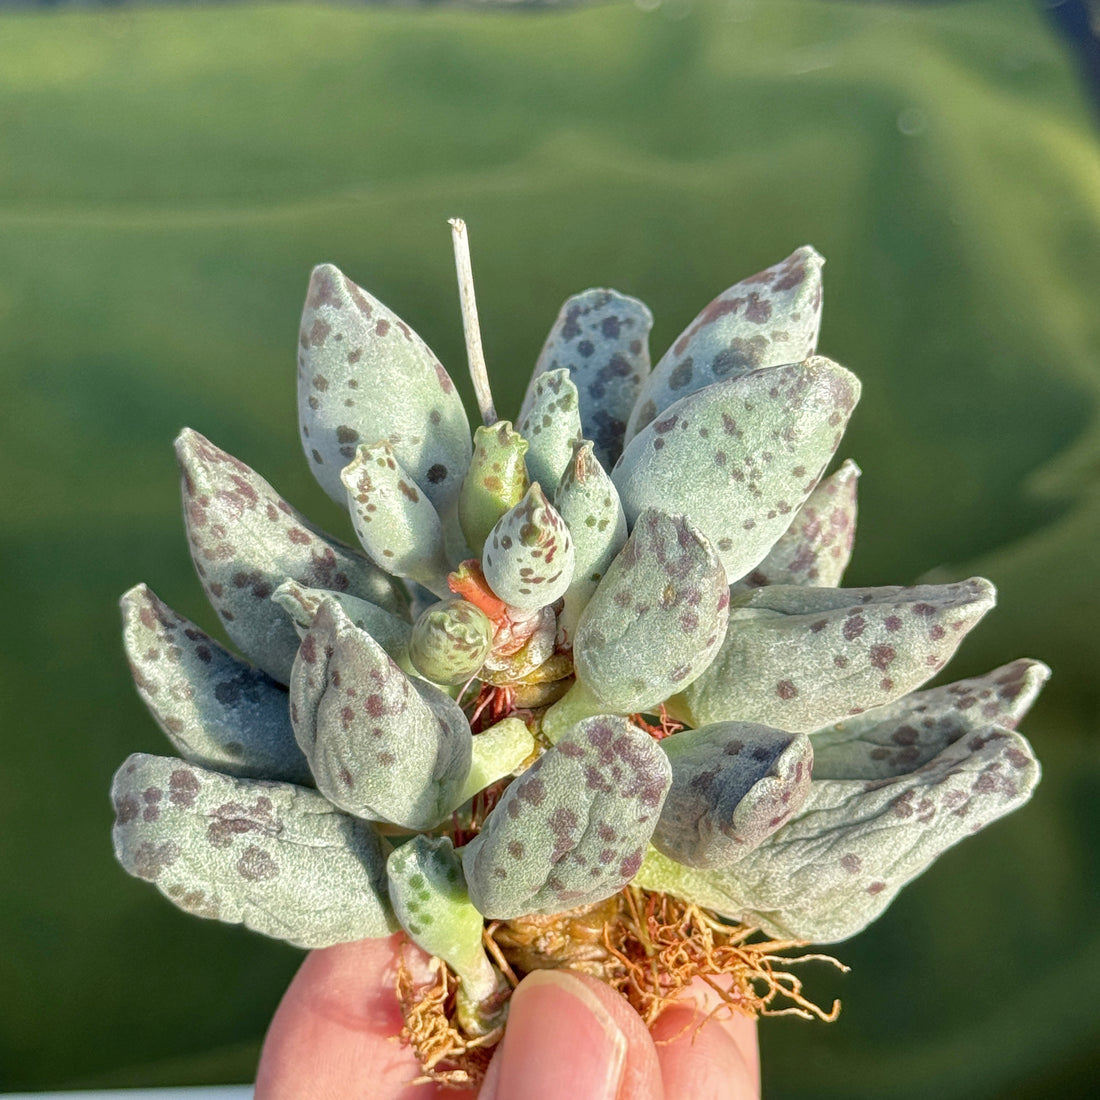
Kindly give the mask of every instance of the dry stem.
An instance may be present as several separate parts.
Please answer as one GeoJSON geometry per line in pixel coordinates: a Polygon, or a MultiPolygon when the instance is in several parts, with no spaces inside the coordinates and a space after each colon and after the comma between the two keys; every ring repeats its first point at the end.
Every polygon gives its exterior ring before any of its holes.
{"type": "Polygon", "coordinates": [[[474,288],[469,244],[465,222],[457,217],[448,220],[451,227],[463,322],[470,374],[483,421],[487,426],[497,422],[497,416],[490,388],[482,345],[474,288]]]}

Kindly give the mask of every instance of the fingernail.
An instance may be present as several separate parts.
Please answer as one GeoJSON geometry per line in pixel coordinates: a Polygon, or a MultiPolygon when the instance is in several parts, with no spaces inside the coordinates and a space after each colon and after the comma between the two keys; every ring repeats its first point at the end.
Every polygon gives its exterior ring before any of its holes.
{"type": "Polygon", "coordinates": [[[626,1038],[595,994],[575,978],[562,971],[540,970],[527,976],[512,997],[504,1039],[497,1057],[500,1066],[490,1073],[478,1100],[616,1100],[623,1078],[627,1046],[626,1038]]]}

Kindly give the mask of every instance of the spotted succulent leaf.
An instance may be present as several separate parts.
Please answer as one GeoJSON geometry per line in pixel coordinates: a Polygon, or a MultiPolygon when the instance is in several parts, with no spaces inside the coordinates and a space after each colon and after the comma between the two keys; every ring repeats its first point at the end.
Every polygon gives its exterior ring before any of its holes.
{"type": "Polygon", "coordinates": [[[456,807],[470,768],[471,736],[468,723],[455,702],[433,685],[407,678],[372,637],[354,626],[335,601],[325,599],[302,642],[290,683],[290,711],[296,737],[311,766],[318,788],[335,805],[358,817],[416,829],[434,827],[456,807]]]}
{"type": "Polygon", "coordinates": [[[847,459],[839,469],[819,483],[799,510],[790,526],[760,563],[750,574],[731,585],[732,592],[774,584],[795,584],[834,588],[839,584],[852,553],[857,515],[857,484],[861,471],[853,461],[847,459]]]}
{"type": "Polygon", "coordinates": [[[492,528],[503,515],[522,500],[530,485],[525,459],[529,444],[512,426],[509,421],[499,421],[490,426],[480,426],[475,430],[473,456],[462,485],[458,505],[458,515],[463,534],[470,548],[476,553],[480,552],[492,528]]]}
{"type": "Polygon", "coordinates": [[[184,515],[192,558],[207,595],[231,639],[249,659],[280,683],[287,683],[298,646],[298,636],[290,620],[269,597],[287,578],[309,587],[345,592],[364,598],[397,615],[406,615],[407,597],[400,583],[349,547],[320,533],[250,468],[189,428],[183,430],[175,443],[181,471],[184,515]]]}
{"type": "Polygon", "coordinates": [[[130,756],[115,775],[111,796],[117,814],[113,833],[116,856],[127,872],[152,882],[177,906],[196,915],[241,924],[253,930],[307,948],[387,935],[397,928],[386,892],[386,845],[370,825],[339,812],[318,792],[290,784],[235,778],[176,759],[138,753],[130,756]]]}
{"type": "Polygon", "coordinates": [[[660,741],[672,767],[672,783],[652,839],[653,846],[665,855],[689,867],[728,868],[748,854],[798,812],[809,793],[814,754],[809,737],[750,723],[728,722],[680,732],[660,741]]]}
{"type": "Polygon", "coordinates": [[[463,862],[471,899],[482,914],[491,919],[510,919],[530,913],[554,913],[607,898],[635,877],[672,778],[667,758],[653,739],[623,718],[596,716],[582,722],[546,752],[508,788],[480,832],[464,849],[463,862]]]}
{"type": "Polygon", "coordinates": [[[654,852],[638,876],[638,885],[663,889],[779,936],[819,943],[837,942],[856,934],[880,914],[905,884],[920,874],[947,848],[1028,801],[1041,773],[1028,742],[1017,733],[992,725],[946,747],[924,766],[910,773],[881,780],[815,780],[799,815],[728,871],[703,871],[686,868],[654,852]]]}
{"type": "Polygon", "coordinates": [[[237,658],[193,624],[165,604],[143,583],[128,591],[121,599],[124,644],[139,695],[178,752],[187,760],[234,775],[284,780],[300,784],[313,782],[308,765],[297,744],[287,712],[287,691],[268,676],[237,658]]]}
{"type": "Polygon", "coordinates": [[[1020,659],[983,675],[911,694],[888,705],[875,708],[814,733],[815,778],[877,780],[905,774],[925,765],[947,746],[984,726],[993,724],[1013,731],[1031,706],[1050,674],[1049,668],[1039,661],[1020,659]]]}
{"type": "Polygon", "coordinates": [[[505,513],[493,528],[484,546],[481,562],[485,579],[494,593],[507,604],[524,611],[536,611],[555,602],[567,589],[574,572],[574,551],[571,533],[559,514],[547,499],[539,483],[534,482],[520,503],[505,513]]]}
{"type": "Polygon", "coordinates": [[[528,410],[519,421],[519,431],[529,444],[526,460],[526,466],[531,479],[540,483],[548,495],[553,496],[572,456],[573,445],[582,438],[582,432],[577,388],[566,369],[557,369],[544,372],[535,378],[528,410]]]}
{"type": "Polygon", "coordinates": [[[609,470],[621,455],[627,420],[650,368],[648,337],[654,319],[643,302],[610,289],[590,289],[566,299],[540,354],[520,414],[522,420],[531,409],[538,380],[543,373],[561,368],[567,369],[578,391],[583,436],[593,441],[598,460],[609,470]]]}
{"type": "Polygon", "coordinates": [[[443,525],[433,504],[418,488],[409,474],[399,463],[389,442],[359,446],[353,459],[341,472],[353,525],[361,545],[375,564],[395,576],[410,579],[439,595],[449,593],[446,578],[449,570],[443,525]]]}
{"type": "Polygon", "coordinates": [[[493,643],[494,629],[490,620],[480,609],[463,599],[454,598],[438,602],[424,610],[414,625],[409,652],[419,673],[437,684],[454,686],[464,684],[473,678],[485,662],[493,643]]]}
{"type": "Polygon", "coordinates": [[[470,432],[466,414],[453,382],[433,352],[406,323],[329,263],[313,269],[301,322],[298,363],[299,420],[303,446],[314,475],[331,498],[343,506],[347,498],[339,472],[351,460],[358,445],[388,440],[401,464],[444,517],[451,515],[470,457],[470,432]]]}
{"type": "Polygon", "coordinates": [[[612,474],[630,524],[647,506],[685,515],[715,544],[729,578],[740,578],[756,567],[787,528],[819,479],[836,448],[859,395],[859,381],[843,368],[820,356],[801,363],[753,371],[706,387],[674,403],[631,440],[612,474]]]}
{"type": "Polygon", "coordinates": [[[713,383],[762,368],[799,362],[814,354],[820,325],[822,293],[821,270],[825,260],[810,246],[802,246],[783,261],[727,289],[713,301],[687,327],[653,369],[640,391],[626,430],[626,443],[675,402],[713,383]]]}
{"type": "Polygon", "coordinates": [[[731,606],[729,628],[721,650],[705,674],[673,701],[671,709],[696,725],[737,719],[808,732],[866,709],[887,704],[920,686],[946,664],[969,631],[996,602],[994,586],[980,577],[953,584],[847,589],[776,585],[741,593],[731,606]]]}

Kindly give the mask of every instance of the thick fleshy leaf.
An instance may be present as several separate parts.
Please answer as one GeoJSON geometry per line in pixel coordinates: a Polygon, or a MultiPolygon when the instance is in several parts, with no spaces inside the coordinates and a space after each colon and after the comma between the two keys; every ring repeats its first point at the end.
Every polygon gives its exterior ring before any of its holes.
{"type": "Polygon", "coordinates": [[[788,527],[817,482],[836,449],[861,388],[854,375],[828,360],[817,356],[802,363],[754,371],[712,385],[678,401],[632,439],[612,474],[630,524],[647,506],[686,515],[716,546],[728,576],[735,579],[748,574],[763,558],[788,527]]]}
{"type": "Polygon", "coordinates": [[[322,264],[312,273],[301,323],[298,363],[299,418],[303,445],[310,467],[326,492],[343,507],[347,497],[339,472],[352,459],[357,445],[389,440],[399,461],[445,519],[451,513],[470,458],[470,430],[464,407],[449,375],[426,344],[400,318],[330,264],[322,264]]]}
{"type": "Polygon", "coordinates": [[[809,793],[814,754],[809,737],[749,723],[729,722],[683,731],[659,742],[672,766],[672,783],[652,839],[653,846],[667,856],[690,867],[725,868],[735,864],[796,814],[809,793]]]}
{"type": "Polygon", "coordinates": [[[484,613],[466,600],[454,598],[436,603],[425,610],[414,624],[410,646],[410,655],[419,673],[437,684],[458,685],[468,682],[483,665],[492,645],[494,631],[492,623],[484,613]]]}
{"type": "Polygon", "coordinates": [[[640,517],[623,549],[616,556],[581,616],[573,648],[577,677],[608,710],[624,714],[647,710],[683,688],[704,672],[719,650],[726,628],[729,600],[727,579],[713,546],[683,517],[649,509],[640,517]]]}
{"type": "Polygon", "coordinates": [[[116,858],[129,873],[155,883],[160,891],[182,909],[199,916],[240,923],[253,930],[309,949],[389,934],[397,928],[386,891],[386,845],[371,826],[339,812],[318,792],[289,784],[234,778],[171,758],[134,753],[117,771],[111,791],[116,817],[113,833],[116,858]]]}
{"type": "Polygon", "coordinates": [[[532,481],[539,482],[546,494],[552,498],[572,456],[573,445],[582,438],[578,393],[567,369],[558,369],[543,373],[534,378],[528,410],[521,418],[518,427],[521,434],[528,442],[529,448],[526,457],[526,467],[532,481]]]}
{"type": "Polygon", "coordinates": [[[679,399],[713,383],[765,367],[800,362],[814,353],[820,325],[822,293],[821,269],[825,261],[811,246],[802,246],[782,262],[732,286],[711,302],[679,337],[654,368],[642,388],[626,429],[626,443],[679,399]]]}
{"type": "Polygon", "coordinates": [[[312,588],[330,589],[356,595],[399,615],[406,614],[407,598],[400,583],[349,547],[320,533],[250,468],[191,429],[184,429],[175,442],[182,475],[183,508],[192,558],[207,595],[230,637],[248,658],[280,683],[287,683],[299,640],[288,616],[268,597],[288,578],[312,588]]]}
{"type": "Polygon", "coordinates": [[[396,917],[414,942],[430,955],[442,958],[460,979],[463,1023],[474,1023],[474,1034],[483,1034],[492,1029],[507,998],[503,993],[500,977],[488,960],[483,945],[483,917],[469,900],[460,859],[449,837],[431,837],[421,834],[393,850],[387,861],[389,895],[396,917]]]}
{"type": "Polygon", "coordinates": [[[492,528],[503,515],[522,500],[530,485],[525,460],[529,442],[512,428],[510,421],[499,421],[491,426],[480,426],[475,430],[473,457],[462,484],[458,505],[458,515],[463,534],[472,552],[479,554],[492,528]]]}
{"type": "Polygon", "coordinates": [[[471,769],[460,797],[462,804],[491,784],[520,771],[525,763],[530,760],[536,750],[536,742],[525,722],[517,717],[510,717],[501,720],[473,737],[471,769]]]}
{"type": "Polygon", "coordinates": [[[775,544],[760,564],[746,577],[730,586],[734,593],[746,589],[775,584],[794,584],[832,588],[839,584],[852,553],[857,517],[857,484],[861,471],[853,461],[847,459],[838,470],[820,482],[797,513],[791,525],[775,544]]]}
{"type": "Polygon", "coordinates": [[[271,598],[290,615],[300,638],[307,633],[322,602],[326,598],[335,600],[353,624],[370,635],[403,671],[416,675],[409,653],[412,629],[408,622],[365,600],[343,593],[305,587],[293,581],[288,581],[277,587],[271,598]]]}
{"type": "Polygon", "coordinates": [[[994,586],[980,577],[953,584],[847,589],[776,585],[741,593],[731,604],[729,629],[719,654],[704,675],[670,703],[670,711],[696,725],[733,720],[758,722],[784,729],[809,732],[869,708],[887,704],[920,686],[944,666],[966,634],[996,602],[994,586]]]}
{"type": "Polygon", "coordinates": [[[128,591],[121,599],[124,644],[139,694],[162,730],[186,760],[234,775],[312,783],[308,765],[297,744],[289,718],[287,691],[264,673],[238,659],[184,617],[167,606],[143,583],[128,591]]]}
{"type": "Polygon", "coordinates": [[[728,871],[704,871],[683,867],[651,850],[636,881],[644,887],[669,892],[780,937],[820,943],[838,942],[854,935],[882,913],[901,887],[924,871],[945,849],[1026,802],[1040,777],[1039,766],[1026,739],[1011,731],[990,725],[945,748],[924,766],[909,774],[878,781],[815,780],[800,814],[728,871]]]}
{"type": "Polygon", "coordinates": [[[485,543],[481,561],[485,579],[494,593],[507,604],[525,611],[536,611],[555,602],[567,589],[574,572],[574,551],[572,537],[562,518],[547,499],[537,481],[530,488],[520,503],[510,510],[497,522],[485,543]]]}
{"type": "Polygon", "coordinates": [[[615,486],[595,455],[593,443],[581,440],[574,446],[572,458],[560,481],[555,498],[555,506],[571,532],[574,545],[574,574],[558,617],[559,634],[568,645],[572,644],[579,618],[611,562],[627,540],[627,525],[615,486]]]}
{"type": "Polygon", "coordinates": [[[290,712],[296,736],[310,764],[319,790],[336,805],[355,816],[416,829],[433,827],[458,805],[471,764],[471,730],[456,703],[433,685],[408,679],[370,636],[353,625],[335,601],[325,599],[302,643],[290,683],[290,712]]]}
{"type": "Polygon", "coordinates": [[[610,289],[590,289],[566,299],[540,354],[520,413],[521,419],[527,414],[533,401],[536,382],[542,373],[560,368],[567,369],[578,390],[583,435],[594,442],[597,458],[609,470],[621,455],[626,424],[641,387],[650,370],[648,335],[654,319],[643,302],[610,289]]]}
{"type": "Polygon", "coordinates": [[[532,913],[554,913],[606,899],[633,879],[655,826],[671,780],[669,761],[654,739],[622,718],[598,716],[585,720],[542,755],[522,776],[510,785],[477,836],[464,848],[463,861],[470,897],[479,911],[490,919],[509,919],[532,913]]]}
{"type": "Polygon", "coordinates": [[[1050,669],[1039,661],[1020,659],[984,675],[908,695],[887,706],[875,708],[814,733],[815,779],[882,779],[911,772],[927,763],[947,746],[982,727],[992,724],[1013,730],[1028,711],[1050,674],[1050,669]]]}
{"type": "Polygon", "coordinates": [[[353,459],[341,472],[340,477],[346,487],[346,499],[357,536],[368,556],[381,568],[392,575],[413,580],[439,595],[449,592],[445,578],[449,571],[443,526],[434,505],[417,487],[410,475],[399,463],[389,442],[385,441],[369,446],[359,446],[353,459]]]}

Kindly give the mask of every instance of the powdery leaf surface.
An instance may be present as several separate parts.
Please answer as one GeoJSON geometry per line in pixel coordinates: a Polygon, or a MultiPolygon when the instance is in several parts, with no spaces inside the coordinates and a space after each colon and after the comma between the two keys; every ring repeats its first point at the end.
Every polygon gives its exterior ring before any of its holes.
{"type": "Polygon", "coordinates": [[[709,386],[674,403],[630,441],[612,474],[630,524],[647,506],[685,515],[715,544],[728,577],[740,578],[755,568],[787,528],[815,486],[836,449],[860,393],[859,381],[841,366],[817,356],[802,363],[753,371],[709,386]]]}
{"type": "Polygon", "coordinates": [[[387,894],[384,843],[371,826],[339,812],[320,793],[291,784],[234,778],[171,758],[134,753],[116,773],[111,793],[116,815],[113,834],[116,857],[129,873],[154,883],[176,905],[194,915],[242,924],[253,930],[307,948],[387,935],[396,929],[387,894]]]}
{"type": "Polygon", "coordinates": [[[302,643],[290,684],[290,711],[296,737],[311,766],[319,790],[337,806],[356,816],[416,829],[433,827],[458,805],[458,798],[470,769],[472,733],[458,705],[433,685],[408,679],[372,638],[352,624],[335,601],[325,599],[302,643]]]}
{"type": "Polygon", "coordinates": [[[632,880],[640,866],[672,778],[667,758],[653,738],[622,718],[599,716],[583,720],[509,786],[479,834],[464,849],[463,860],[470,896],[478,910],[490,919],[509,919],[532,913],[554,913],[607,898],[632,880]]]}
{"type": "Polygon", "coordinates": [[[563,305],[540,354],[521,409],[521,420],[532,405],[536,383],[544,372],[566,368],[578,390],[583,436],[593,441],[597,457],[606,468],[611,468],[621,455],[626,425],[641,387],[650,370],[648,336],[654,319],[643,302],[613,290],[596,288],[570,297],[563,305]]]}
{"type": "Polygon", "coordinates": [[[298,646],[298,635],[284,611],[269,599],[276,588],[289,578],[311,588],[329,589],[356,595],[399,615],[406,615],[407,597],[398,582],[348,546],[321,534],[249,467],[189,428],[182,431],[175,444],[182,475],[183,509],[192,558],[205,592],[229,635],[247,657],[280,683],[287,683],[298,646]]]}
{"type": "Polygon", "coordinates": [[[777,584],[794,584],[832,588],[839,584],[852,553],[857,519],[857,484],[861,471],[853,461],[847,459],[840,468],[820,482],[797,513],[791,525],[752,572],[731,586],[731,594],[747,589],[777,584]]]}
{"type": "Polygon", "coordinates": [[[521,435],[528,441],[529,447],[526,457],[526,466],[531,480],[540,484],[548,496],[553,496],[572,455],[573,445],[582,438],[578,391],[567,369],[546,371],[534,378],[527,412],[522,416],[518,426],[521,435]]]}
{"type": "Polygon", "coordinates": [[[903,774],[924,765],[950,744],[990,723],[1013,731],[1030,708],[1051,672],[1042,662],[1020,658],[985,675],[922,691],[815,732],[812,737],[815,753],[815,779],[881,779],[903,774]]]}
{"type": "Polygon", "coordinates": [[[652,707],[702,674],[717,653],[726,629],[729,595],[725,572],[712,546],[685,518],[650,509],[641,515],[624,547],[614,559],[580,617],[573,649],[578,679],[609,709],[626,715],[652,707]]]}
{"type": "Polygon", "coordinates": [[[795,815],[809,793],[814,753],[808,737],[754,724],[731,722],[683,731],[659,742],[672,764],[672,784],[652,839],[653,846],[670,858],[691,867],[714,868],[730,867],[795,815]]]}
{"type": "Polygon", "coordinates": [[[189,761],[235,775],[284,780],[295,783],[313,783],[308,765],[296,742],[289,717],[287,691],[266,674],[235,657],[186,618],[169,608],[145,585],[137,585],[121,598],[124,644],[139,696],[178,752],[189,761]]]}
{"type": "Polygon", "coordinates": [[[994,586],[980,577],[953,584],[847,589],[770,586],[742,594],[731,604],[729,628],[721,650],[708,670],[673,703],[675,713],[689,715],[694,726],[730,720],[754,721],[784,729],[808,732],[867,709],[889,703],[921,685],[945,665],[967,633],[995,603],[994,586]]]}
{"type": "Polygon", "coordinates": [[[659,361],[641,389],[627,426],[626,443],[679,399],[714,383],[768,366],[801,362],[814,353],[820,326],[822,297],[821,269],[825,260],[810,246],[802,246],[783,261],[727,289],[704,308],[659,361]]]}
{"type": "Polygon", "coordinates": [[[313,269],[301,321],[298,362],[298,402],[302,442],[311,470],[330,497],[343,506],[346,498],[339,471],[352,459],[357,445],[389,440],[401,464],[444,517],[450,514],[470,458],[470,429],[462,402],[448,373],[420,337],[392,311],[328,263],[313,269]]]}
{"type": "Polygon", "coordinates": [[[522,500],[530,485],[525,460],[529,442],[512,428],[510,421],[499,421],[491,426],[480,426],[475,430],[473,456],[461,488],[458,506],[458,517],[463,534],[471,550],[479,554],[488,535],[500,517],[522,500]]]}

